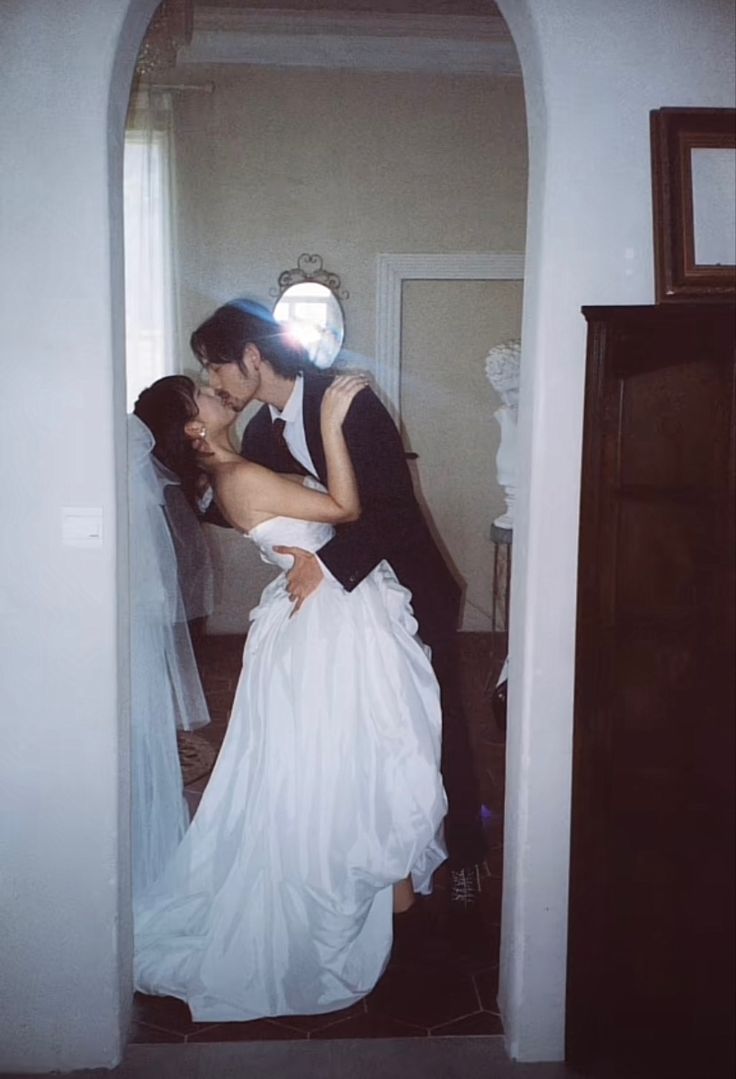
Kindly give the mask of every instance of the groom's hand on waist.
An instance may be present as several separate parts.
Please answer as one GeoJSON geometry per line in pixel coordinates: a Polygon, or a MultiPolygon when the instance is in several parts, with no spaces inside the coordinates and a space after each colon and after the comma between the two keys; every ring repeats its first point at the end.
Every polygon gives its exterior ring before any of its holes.
{"type": "Polygon", "coordinates": [[[323,571],[320,563],[313,553],[297,547],[275,546],[274,551],[280,554],[291,555],[294,559],[294,564],[287,574],[287,590],[290,597],[294,602],[292,616],[299,610],[306,598],[317,589],[324,579],[323,571]]]}

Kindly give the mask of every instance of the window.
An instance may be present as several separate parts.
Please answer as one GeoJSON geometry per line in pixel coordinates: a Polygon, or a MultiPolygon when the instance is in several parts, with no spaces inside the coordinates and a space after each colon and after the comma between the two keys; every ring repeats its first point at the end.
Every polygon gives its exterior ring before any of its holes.
{"type": "Polygon", "coordinates": [[[133,113],[125,137],[124,160],[124,197],[127,387],[127,407],[130,412],[142,389],[157,379],[175,371],[173,340],[173,284],[171,246],[171,201],[169,110],[157,110],[155,114],[148,108],[133,113]]]}

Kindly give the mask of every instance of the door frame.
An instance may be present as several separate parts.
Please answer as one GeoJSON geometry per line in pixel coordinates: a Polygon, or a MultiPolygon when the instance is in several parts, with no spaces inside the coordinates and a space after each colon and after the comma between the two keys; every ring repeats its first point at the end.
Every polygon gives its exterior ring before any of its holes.
{"type": "Polygon", "coordinates": [[[384,402],[398,424],[400,420],[400,386],[403,283],[408,280],[435,281],[480,280],[524,280],[524,254],[520,252],[490,252],[475,253],[390,253],[377,255],[375,372],[378,385],[384,396],[384,402]]]}

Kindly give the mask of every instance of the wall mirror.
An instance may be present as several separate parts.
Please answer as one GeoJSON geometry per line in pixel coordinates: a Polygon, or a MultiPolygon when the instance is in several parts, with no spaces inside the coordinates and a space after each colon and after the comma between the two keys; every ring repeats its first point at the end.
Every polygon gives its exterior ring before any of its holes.
{"type": "Polygon", "coordinates": [[[324,268],[320,255],[303,253],[297,260],[297,266],[280,274],[278,280],[278,289],[271,292],[278,297],[273,309],[274,317],[289,328],[307,350],[312,361],[319,368],[328,368],[335,361],[343,344],[345,328],[344,315],[340,300],[348,299],[348,293],[341,289],[341,282],[338,275],[324,268]]]}

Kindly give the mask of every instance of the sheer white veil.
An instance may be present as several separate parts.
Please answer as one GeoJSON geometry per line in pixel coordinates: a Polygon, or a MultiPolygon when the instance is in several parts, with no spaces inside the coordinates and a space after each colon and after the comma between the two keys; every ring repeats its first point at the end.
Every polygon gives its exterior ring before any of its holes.
{"type": "MultiPolygon", "coordinates": [[[[208,548],[198,521],[181,490],[178,478],[158,462],[152,453],[156,441],[148,428],[134,413],[128,417],[128,442],[131,620],[133,634],[145,624],[147,637],[152,631],[160,635],[159,646],[165,658],[167,670],[133,671],[134,679],[161,679],[167,673],[174,692],[177,726],[190,731],[210,722],[194,656],[187,621],[211,613],[213,592],[212,571],[208,548]]],[[[159,649],[155,648],[152,654],[134,650],[138,662],[161,664],[159,649]]]]}

